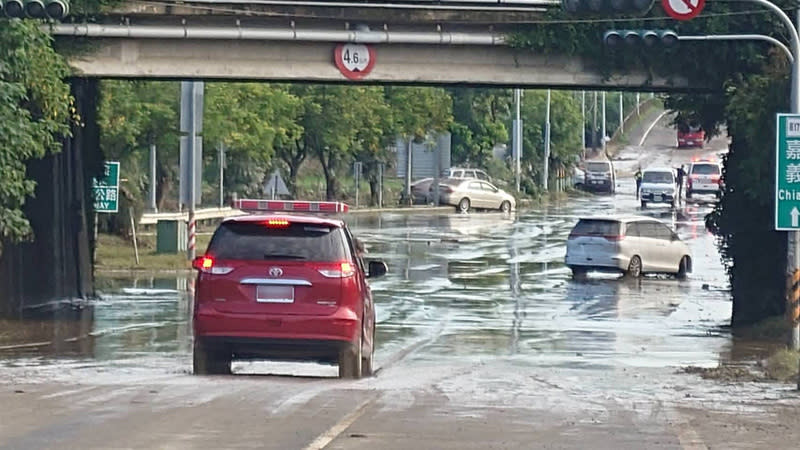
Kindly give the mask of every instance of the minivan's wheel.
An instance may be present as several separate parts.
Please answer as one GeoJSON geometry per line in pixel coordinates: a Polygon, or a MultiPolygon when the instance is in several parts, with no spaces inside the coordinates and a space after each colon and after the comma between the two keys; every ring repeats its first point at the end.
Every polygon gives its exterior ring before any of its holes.
{"type": "Polygon", "coordinates": [[[641,277],[642,273],[642,262],[640,256],[633,256],[629,262],[629,266],[627,272],[627,276],[633,278],[637,278],[641,277]]]}
{"type": "Polygon", "coordinates": [[[678,271],[676,275],[678,279],[685,279],[689,270],[690,261],[688,256],[684,256],[681,260],[679,264],[678,271]]]}
{"type": "Polygon", "coordinates": [[[511,205],[509,201],[503,201],[501,205],[500,206],[500,210],[505,213],[507,213],[511,211],[511,205]]]}
{"type": "Polygon", "coordinates": [[[361,336],[360,332],[355,343],[348,343],[344,348],[340,350],[338,360],[339,378],[357,379],[361,377],[362,371],[362,359],[361,336]]]}
{"type": "Polygon", "coordinates": [[[467,198],[463,198],[459,201],[458,206],[458,210],[465,213],[469,211],[470,207],[470,200],[467,198]]]}
{"type": "Polygon", "coordinates": [[[642,209],[646,209],[647,207],[647,202],[643,200],[641,202],[641,207],[642,209]]]}
{"type": "Polygon", "coordinates": [[[586,278],[588,271],[586,268],[578,267],[573,267],[571,268],[572,272],[572,275],[574,279],[582,279],[586,278]]]}
{"type": "Polygon", "coordinates": [[[692,197],[692,191],[687,189],[686,193],[686,197],[687,199],[691,199],[692,197]]]}
{"type": "Polygon", "coordinates": [[[209,346],[205,339],[196,336],[194,341],[193,350],[193,373],[196,375],[225,375],[231,373],[231,353],[224,348],[216,348],[209,346]]]}

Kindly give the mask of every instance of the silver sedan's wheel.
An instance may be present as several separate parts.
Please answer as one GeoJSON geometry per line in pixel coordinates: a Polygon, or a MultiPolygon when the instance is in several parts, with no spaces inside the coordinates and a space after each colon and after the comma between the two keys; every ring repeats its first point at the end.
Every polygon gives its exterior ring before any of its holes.
{"type": "Polygon", "coordinates": [[[468,212],[470,208],[470,200],[467,198],[463,198],[459,201],[458,206],[458,210],[462,212],[468,212]]]}
{"type": "Polygon", "coordinates": [[[507,213],[511,211],[511,205],[509,201],[503,201],[500,207],[500,210],[505,213],[507,213]]]}

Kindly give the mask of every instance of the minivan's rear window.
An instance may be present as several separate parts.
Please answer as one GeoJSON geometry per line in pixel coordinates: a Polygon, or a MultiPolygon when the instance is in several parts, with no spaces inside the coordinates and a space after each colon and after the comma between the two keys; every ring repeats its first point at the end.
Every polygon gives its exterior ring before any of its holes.
{"type": "Polygon", "coordinates": [[[620,235],[621,225],[619,221],[603,219],[581,219],[572,231],[573,234],[582,235],[613,236],[620,235]]]}
{"type": "Polygon", "coordinates": [[[297,223],[291,223],[287,228],[271,228],[264,224],[256,222],[227,222],[220,226],[212,238],[207,253],[218,259],[247,260],[272,260],[339,261],[347,259],[345,239],[341,228],[332,226],[297,223]]]}
{"type": "Polygon", "coordinates": [[[604,162],[589,162],[586,166],[588,171],[593,172],[608,172],[609,170],[609,164],[604,162]]]}
{"type": "Polygon", "coordinates": [[[692,174],[709,175],[719,175],[720,171],[719,167],[715,164],[696,164],[692,166],[692,174]]]}
{"type": "Polygon", "coordinates": [[[665,172],[659,172],[655,171],[651,172],[646,171],[643,175],[642,182],[645,183],[660,183],[658,184],[674,183],[675,181],[671,173],[665,172]]]}

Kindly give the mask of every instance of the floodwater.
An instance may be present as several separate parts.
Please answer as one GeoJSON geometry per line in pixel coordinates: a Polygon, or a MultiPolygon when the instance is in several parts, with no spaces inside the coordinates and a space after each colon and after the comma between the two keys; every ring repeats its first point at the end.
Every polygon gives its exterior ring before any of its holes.
{"type": "MultiPolygon", "coordinates": [[[[654,207],[639,212],[630,180],[622,180],[616,196],[580,196],[546,208],[522,211],[510,216],[495,213],[447,214],[398,214],[352,215],[347,219],[354,233],[365,241],[369,258],[385,259],[391,273],[371,283],[377,306],[377,365],[502,358],[523,364],[550,367],[591,368],[714,366],[734,353],[732,340],[726,328],[732,312],[726,277],[712,236],[704,230],[704,216],[711,210],[711,204],[687,204],[675,211],[654,207]],[[672,225],[693,250],[695,272],[686,280],[652,276],[632,281],[612,275],[592,275],[586,280],[573,280],[563,261],[567,235],[579,217],[613,213],[640,213],[655,216],[672,225]]],[[[5,319],[0,324],[0,374],[17,377],[139,376],[149,378],[164,375],[187,374],[191,372],[190,278],[186,275],[99,276],[100,298],[20,319],[5,319]]],[[[325,366],[265,363],[236,363],[233,371],[334,376],[335,368],[325,366]]]]}

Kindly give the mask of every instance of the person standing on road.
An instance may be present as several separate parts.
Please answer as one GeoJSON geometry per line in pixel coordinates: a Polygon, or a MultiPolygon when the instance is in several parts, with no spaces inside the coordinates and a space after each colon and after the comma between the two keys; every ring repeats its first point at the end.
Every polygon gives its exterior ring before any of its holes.
{"type": "Polygon", "coordinates": [[[680,201],[682,196],[683,186],[684,179],[686,175],[686,172],[683,164],[676,170],[677,194],[677,200],[680,201]]]}
{"type": "Polygon", "coordinates": [[[636,191],[635,193],[636,199],[639,199],[640,194],[640,190],[642,179],[642,173],[641,168],[640,166],[634,174],[634,177],[636,185],[636,191]]]}

